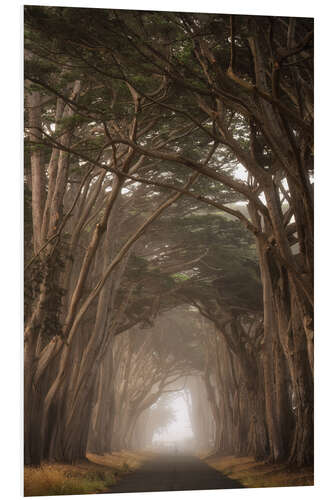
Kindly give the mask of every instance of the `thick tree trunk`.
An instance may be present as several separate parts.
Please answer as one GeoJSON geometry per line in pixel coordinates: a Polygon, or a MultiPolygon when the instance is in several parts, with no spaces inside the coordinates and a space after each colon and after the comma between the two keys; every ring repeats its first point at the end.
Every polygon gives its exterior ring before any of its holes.
{"type": "MultiPolygon", "coordinates": [[[[294,269],[285,269],[282,263],[274,260],[274,252],[259,235],[257,239],[257,244],[264,298],[264,325],[265,337],[263,365],[264,369],[266,408],[266,418],[270,447],[270,460],[277,461],[289,457],[289,461],[302,464],[311,462],[313,451],[313,391],[311,367],[307,338],[303,322],[302,304],[309,304],[308,300],[294,275],[294,269]],[[279,364],[288,368],[288,375],[286,379],[282,377],[283,368],[279,364]],[[294,419],[292,416],[291,399],[296,406],[293,411],[294,419]],[[284,353],[285,361],[279,360],[280,352],[284,353]],[[288,386],[291,386],[291,398],[288,394],[288,386]]],[[[276,204],[276,196],[271,191],[268,197],[268,206],[276,204]]],[[[283,257],[286,263],[291,260],[289,251],[285,251],[283,257]]],[[[272,208],[272,216],[278,217],[278,211],[272,208]]],[[[278,222],[275,229],[280,231],[278,222]]]]}
{"type": "Polygon", "coordinates": [[[293,357],[293,361],[295,369],[294,404],[296,423],[293,441],[289,458],[289,463],[295,463],[300,466],[313,463],[313,424],[313,381],[311,369],[307,354],[307,345],[302,320],[299,314],[299,309],[295,297],[291,304],[293,342],[294,346],[293,357]]]}
{"type": "Polygon", "coordinates": [[[29,125],[29,139],[31,142],[33,148],[30,156],[31,168],[32,215],[33,227],[33,233],[34,251],[35,255],[39,251],[42,242],[41,239],[42,219],[45,200],[45,174],[40,147],[41,135],[42,122],[41,119],[41,113],[42,99],[39,91],[28,91],[26,99],[26,103],[28,107],[29,125]]]}
{"type": "Polygon", "coordinates": [[[42,396],[33,384],[33,361],[32,356],[34,356],[35,350],[30,341],[26,344],[25,355],[24,382],[24,463],[27,465],[40,465],[42,458],[42,443],[40,437],[40,429],[42,413],[42,396]]]}

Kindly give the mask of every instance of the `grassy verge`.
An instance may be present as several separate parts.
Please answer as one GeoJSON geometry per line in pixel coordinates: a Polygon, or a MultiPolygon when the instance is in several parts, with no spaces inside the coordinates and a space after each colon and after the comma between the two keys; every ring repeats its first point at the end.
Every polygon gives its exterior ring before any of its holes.
{"type": "Polygon", "coordinates": [[[296,468],[283,464],[267,464],[263,462],[257,462],[251,457],[215,456],[211,457],[207,457],[202,457],[210,466],[234,479],[238,480],[246,487],[252,488],[269,487],[296,486],[310,486],[314,484],[313,467],[296,468]]]}
{"type": "Polygon", "coordinates": [[[100,493],[109,491],[123,476],[133,471],[144,463],[149,458],[147,454],[130,452],[120,452],[115,454],[99,456],[92,454],[87,455],[88,461],[73,465],[61,463],[45,463],[40,467],[24,467],[24,496],[30,496],[63,495],[100,493]]]}

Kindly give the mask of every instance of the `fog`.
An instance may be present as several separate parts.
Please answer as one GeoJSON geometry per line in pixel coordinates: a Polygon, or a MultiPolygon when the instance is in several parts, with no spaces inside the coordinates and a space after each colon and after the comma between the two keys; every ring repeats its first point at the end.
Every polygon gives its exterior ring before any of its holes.
{"type": "MultiPolygon", "coordinates": [[[[208,345],[204,337],[213,334],[212,325],[201,317],[197,309],[191,305],[174,308],[157,317],[154,323],[140,328],[133,328],[114,339],[111,361],[113,365],[111,383],[104,383],[95,405],[95,413],[90,430],[89,439],[89,451],[93,452],[100,451],[100,445],[109,439],[113,450],[149,450],[176,453],[196,453],[209,450],[213,444],[216,427],[208,399],[205,378],[208,367],[208,345]],[[102,430],[107,429],[106,435],[102,430]]],[[[103,381],[108,373],[103,373],[103,381]]]]}
{"type": "MultiPolygon", "coordinates": [[[[171,445],[174,443],[177,448],[181,447],[184,442],[193,440],[194,438],[192,426],[191,424],[187,405],[184,399],[185,395],[184,391],[175,392],[175,399],[170,404],[170,408],[174,415],[174,420],[159,432],[155,433],[153,439],[153,446],[164,445],[171,445]]],[[[158,400],[157,405],[160,404],[158,400]]]]}

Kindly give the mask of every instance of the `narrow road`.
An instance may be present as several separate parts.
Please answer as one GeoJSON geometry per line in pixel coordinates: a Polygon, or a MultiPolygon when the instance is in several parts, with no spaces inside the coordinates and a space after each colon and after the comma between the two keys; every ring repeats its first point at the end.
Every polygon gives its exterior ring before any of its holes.
{"type": "Polygon", "coordinates": [[[243,485],[238,481],[228,478],[209,466],[203,461],[198,458],[193,456],[177,455],[157,455],[150,461],[145,463],[141,468],[125,477],[109,491],[112,493],[143,492],[196,490],[219,489],[228,489],[243,488],[243,485]]]}

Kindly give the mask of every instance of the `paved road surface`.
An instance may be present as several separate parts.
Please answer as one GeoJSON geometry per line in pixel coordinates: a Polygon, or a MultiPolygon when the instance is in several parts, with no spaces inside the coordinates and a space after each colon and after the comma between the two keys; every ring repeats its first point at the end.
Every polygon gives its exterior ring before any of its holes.
{"type": "Polygon", "coordinates": [[[228,489],[243,488],[242,484],[235,480],[229,478],[209,466],[203,461],[194,456],[174,455],[156,455],[156,457],[150,461],[145,463],[141,468],[125,477],[109,491],[113,493],[165,491],[202,490],[211,489],[228,489]]]}

